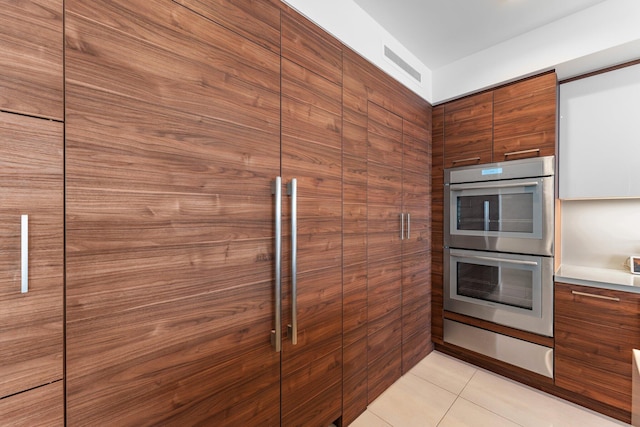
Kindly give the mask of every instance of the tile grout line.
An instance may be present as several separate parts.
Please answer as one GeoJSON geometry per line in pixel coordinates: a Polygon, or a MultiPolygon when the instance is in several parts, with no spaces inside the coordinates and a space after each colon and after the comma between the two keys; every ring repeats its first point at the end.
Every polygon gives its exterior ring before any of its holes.
{"type": "Polygon", "coordinates": [[[479,371],[477,368],[475,368],[473,373],[469,378],[458,394],[458,398],[462,394],[471,381],[476,375],[479,371]]]}
{"type": "Polygon", "coordinates": [[[451,409],[459,399],[465,399],[460,396],[465,389],[471,380],[476,374],[479,371],[475,368],[474,371],[465,384],[460,390],[457,394],[456,397],[452,403],[447,410],[440,419],[437,424],[436,427],[440,426],[440,425],[449,413],[451,409]]]}
{"type": "Polygon", "coordinates": [[[447,410],[440,419],[436,425],[436,427],[438,427],[446,417],[449,413],[451,409],[458,400],[460,397],[458,394],[447,410]]]}
{"type": "Polygon", "coordinates": [[[460,396],[461,395],[478,372],[484,372],[490,375],[495,376],[502,377],[501,375],[493,373],[494,372],[487,371],[481,368],[477,368],[471,376],[465,385],[461,390],[456,400],[457,402],[458,398],[465,400],[467,402],[485,410],[491,413],[520,427],[524,427],[523,425],[508,417],[484,406],[470,400],[468,400],[460,396]]]}
{"type": "Polygon", "coordinates": [[[367,410],[377,418],[379,419],[386,424],[391,427],[395,427],[388,421],[376,413],[368,409],[367,410]]]}

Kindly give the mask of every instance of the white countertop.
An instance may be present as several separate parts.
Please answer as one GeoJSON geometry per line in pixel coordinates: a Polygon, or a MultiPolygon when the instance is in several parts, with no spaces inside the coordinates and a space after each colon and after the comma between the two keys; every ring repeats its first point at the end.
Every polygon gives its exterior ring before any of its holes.
{"type": "Polygon", "coordinates": [[[638,293],[640,293],[640,275],[634,275],[627,270],[617,269],[595,268],[580,266],[562,264],[556,272],[554,279],[558,282],[579,285],[596,287],[638,293]]]}

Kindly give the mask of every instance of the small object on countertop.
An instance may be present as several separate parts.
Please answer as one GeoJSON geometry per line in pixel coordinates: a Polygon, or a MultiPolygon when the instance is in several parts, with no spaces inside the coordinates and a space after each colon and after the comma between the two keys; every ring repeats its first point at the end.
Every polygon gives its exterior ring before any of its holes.
{"type": "Polygon", "coordinates": [[[625,264],[625,265],[629,267],[631,273],[640,275],[640,255],[636,256],[630,256],[625,264]]]}

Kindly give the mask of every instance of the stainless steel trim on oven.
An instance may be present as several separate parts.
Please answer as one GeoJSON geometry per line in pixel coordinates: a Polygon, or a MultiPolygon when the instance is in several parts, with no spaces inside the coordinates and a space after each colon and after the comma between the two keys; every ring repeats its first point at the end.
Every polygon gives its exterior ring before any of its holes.
{"type": "Polygon", "coordinates": [[[493,332],[450,320],[445,318],[443,326],[443,335],[444,341],[467,349],[548,377],[553,379],[554,367],[554,349],[548,347],[493,332]]]}
{"type": "Polygon", "coordinates": [[[520,160],[455,168],[445,170],[445,185],[444,246],[449,247],[552,256],[554,236],[554,156],[540,158],[520,160]]]}
{"type": "Polygon", "coordinates": [[[469,250],[445,248],[444,253],[444,308],[449,311],[462,314],[519,329],[547,336],[553,336],[553,258],[543,256],[488,252],[469,250]]]}

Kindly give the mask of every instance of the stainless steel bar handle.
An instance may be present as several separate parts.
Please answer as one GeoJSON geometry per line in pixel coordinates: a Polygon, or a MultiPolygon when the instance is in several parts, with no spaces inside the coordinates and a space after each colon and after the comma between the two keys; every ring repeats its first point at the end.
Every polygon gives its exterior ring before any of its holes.
{"type": "Polygon", "coordinates": [[[402,213],[400,214],[401,220],[401,240],[404,240],[405,230],[405,220],[404,213],[402,213]]]}
{"type": "Polygon", "coordinates": [[[487,200],[485,200],[483,205],[484,213],[484,231],[489,231],[490,223],[490,202],[487,200]]]}
{"type": "Polygon", "coordinates": [[[587,297],[594,298],[606,300],[619,302],[621,298],[615,297],[611,297],[602,295],[587,293],[571,290],[572,294],[587,297]]]}
{"type": "Polygon", "coordinates": [[[292,309],[291,318],[291,323],[288,327],[288,332],[293,345],[297,345],[297,332],[298,328],[297,315],[297,179],[294,177],[288,185],[288,191],[291,198],[291,284],[292,288],[291,293],[291,305],[292,309]]]}
{"type": "Polygon", "coordinates": [[[527,154],[538,153],[540,152],[540,148],[537,148],[533,149],[528,149],[526,150],[516,151],[504,153],[504,156],[505,158],[511,156],[527,154]]]}
{"type": "Polygon", "coordinates": [[[410,213],[407,213],[407,240],[410,240],[410,227],[411,229],[410,220],[410,213]]]}
{"type": "Polygon", "coordinates": [[[523,265],[534,266],[538,266],[538,262],[534,261],[519,260],[509,259],[505,259],[494,257],[478,256],[474,256],[466,256],[463,258],[475,259],[479,260],[492,261],[507,263],[512,264],[523,265]]]}
{"type": "Polygon", "coordinates": [[[281,315],[282,293],[281,270],[282,242],[281,224],[282,218],[282,178],[277,176],[275,180],[272,184],[272,192],[275,196],[275,297],[275,328],[271,333],[271,343],[276,352],[280,352],[282,344],[282,322],[281,315]]]}
{"type": "Polygon", "coordinates": [[[479,161],[482,159],[479,157],[470,157],[472,158],[468,158],[455,160],[452,161],[452,165],[454,165],[458,163],[475,162],[479,161]]]}
{"type": "Polygon", "coordinates": [[[28,293],[29,288],[28,281],[28,257],[29,253],[28,244],[28,215],[21,215],[21,293],[28,293]]]}
{"type": "Polygon", "coordinates": [[[469,184],[454,184],[450,185],[450,190],[465,190],[480,189],[513,188],[531,186],[536,186],[540,183],[536,181],[530,181],[532,182],[510,183],[497,183],[493,184],[489,183],[469,184]]]}

